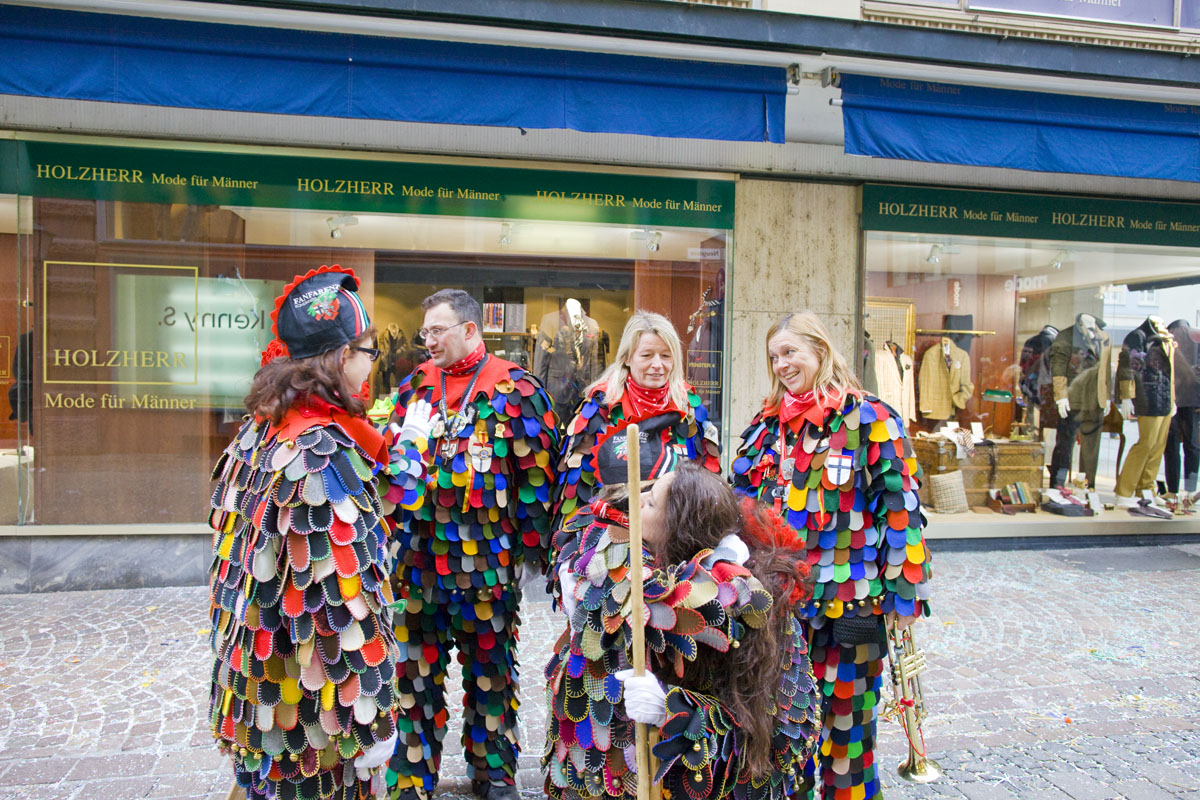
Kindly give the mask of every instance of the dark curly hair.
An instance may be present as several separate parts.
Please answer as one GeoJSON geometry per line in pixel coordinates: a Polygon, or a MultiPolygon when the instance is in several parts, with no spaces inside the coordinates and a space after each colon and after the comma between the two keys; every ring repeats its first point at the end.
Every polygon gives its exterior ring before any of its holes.
{"type": "MultiPolygon", "coordinates": [[[[353,416],[365,416],[366,410],[364,400],[356,396],[360,387],[348,386],[342,364],[344,348],[338,347],[320,355],[299,359],[279,357],[267,363],[255,374],[249,394],[244,399],[245,406],[253,414],[278,424],[293,405],[307,397],[315,397],[344,410],[353,416]]],[[[365,346],[375,341],[377,330],[372,324],[361,336],[351,342],[349,346],[365,346]]]]}
{"type": "Polygon", "coordinates": [[[751,553],[746,566],[774,598],[766,626],[747,630],[737,646],[724,653],[702,646],[695,661],[685,663],[684,676],[676,676],[671,665],[660,665],[654,671],[661,681],[716,696],[736,719],[745,736],[744,758],[753,777],[762,778],[772,770],[772,745],[776,711],[775,694],[779,686],[788,639],[789,617],[811,594],[811,578],[804,560],[803,541],[764,506],[753,502],[740,505],[728,484],[721,478],[690,462],[676,470],[668,491],[663,516],[671,526],[655,555],[659,565],[685,563],[702,550],[715,548],[726,534],[737,533],[751,553]]]}

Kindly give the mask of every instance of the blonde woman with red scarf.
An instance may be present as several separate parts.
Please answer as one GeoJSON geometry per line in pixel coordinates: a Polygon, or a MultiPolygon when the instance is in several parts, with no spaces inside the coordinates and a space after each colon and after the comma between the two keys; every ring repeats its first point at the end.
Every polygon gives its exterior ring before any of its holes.
{"type": "Polygon", "coordinates": [[[554,531],[588,504],[601,485],[592,451],[598,440],[612,428],[619,430],[634,421],[639,422],[672,412],[678,417],[671,426],[659,426],[672,450],[684,460],[696,461],[712,472],[719,472],[719,434],[699,396],[685,380],[682,348],[677,332],[669,320],[660,314],[639,310],[632,315],[625,327],[613,362],[584,392],[584,399],[564,430],[564,439],[558,464],[558,480],[553,497],[554,531]]]}
{"type": "Polygon", "coordinates": [[[885,649],[883,619],[894,616],[903,626],[928,613],[927,582],[931,575],[930,554],[921,532],[925,523],[917,496],[917,464],[900,415],[881,400],[866,393],[816,316],[806,311],[786,314],[768,330],[766,346],[771,387],[763,408],[743,434],[743,443],[731,467],[735,491],[772,506],[800,535],[816,580],[811,600],[802,610],[814,674],[822,694],[823,729],[815,763],[808,763],[804,787],[809,798],[872,800],[883,797],[874,752],[876,717],[885,649]]]}
{"type": "Polygon", "coordinates": [[[374,796],[383,783],[378,768],[391,756],[396,739],[398,703],[394,690],[397,645],[393,633],[386,528],[378,488],[389,450],[384,438],[366,419],[362,390],[376,357],[375,331],[356,292],[359,282],[352,271],[333,265],[315,269],[287,284],[271,315],[274,340],[269,344],[245,402],[250,413],[214,468],[217,485],[212,497],[213,563],[210,584],[211,642],[214,654],[211,676],[210,723],[219,748],[231,756],[236,784],[247,798],[336,798],[350,800],[374,796]]]}

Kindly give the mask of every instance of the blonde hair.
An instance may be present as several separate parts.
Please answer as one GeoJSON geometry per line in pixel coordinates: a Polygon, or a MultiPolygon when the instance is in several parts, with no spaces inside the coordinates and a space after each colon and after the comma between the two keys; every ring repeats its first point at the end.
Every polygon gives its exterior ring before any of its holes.
{"type": "Polygon", "coordinates": [[[819,365],[812,388],[819,402],[831,399],[841,402],[849,394],[861,397],[864,392],[863,387],[845,359],[833,345],[828,331],[815,314],[806,310],[786,314],[772,325],[766,335],[767,368],[771,383],[766,405],[770,407],[778,407],[783,398],[786,388],[770,366],[770,341],[782,333],[792,333],[812,348],[818,359],[819,365]]]}
{"type": "Polygon", "coordinates": [[[667,346],[672,358],[672,365],[667,377],[671,402],[687,416],[690,412],[687,386],[683,374],[683,363],[682,346],[677,333],[671,322],[663,315],[643,310],[636,310],[625,325],[613,362],[596,380],[585,389],[584,396],[588,396],[600,386],[606,386],[604,402],[611,407],[622,399],[630,374],[629,363],[643,335],[650,334],[658,336],[667,346]]]}

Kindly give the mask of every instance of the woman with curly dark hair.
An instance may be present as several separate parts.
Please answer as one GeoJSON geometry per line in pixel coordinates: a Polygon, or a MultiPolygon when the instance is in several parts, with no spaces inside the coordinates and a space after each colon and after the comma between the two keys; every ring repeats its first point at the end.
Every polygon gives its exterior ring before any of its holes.
{"type": "Polygon", "coordinates": [[[212,662],[209,724],[220,749],[232,757],[235,781],[248,798],[335,798],[353,800],[372,796],[375,771],[391,754],[396,737],[395,640],[392,632],[386,546],[387,530],[375,477],[387,462],[386,439],[366,420],[360,390],[378,353],[373,347],[375,331],[357,294],[358,281],[353,272],[334,266],[313,270],[286,285],[271,316],[276,339],[269,346],[245,402],[250,413],[217,464],[210,522],[214,531],[210,599],[212,662]]]}
{"type": "MultiPolygon", "coordinates": [[[[547,669],[551,717],[543,764],[547,769],[546,791],[553,798],[607,799],[636,797],[636,776],[632,749],[634,721],[659,726],[662,739],[653,749],[661,763],[654,777],[677,798],[781,798],[794,792],[817,733],[816,696],[797,610],[809,597],[809,575],[791,531],[770,512],[751,503],[741,508],[727,484],[695,464],[685,463],[665,474],[651,435],[650,454],[643,453],[643,476],[654,484],[642,496],[645,582],[647,663],[653,674],[631,678],[629,608],[628,496],[619,473],[605,478],[604,493],[560,533],[557,569],[570,622],[547,669]]],[[[608,461],[620,466],[621,433],[598,445],[597,462],[603,472],[608,461]]]]}

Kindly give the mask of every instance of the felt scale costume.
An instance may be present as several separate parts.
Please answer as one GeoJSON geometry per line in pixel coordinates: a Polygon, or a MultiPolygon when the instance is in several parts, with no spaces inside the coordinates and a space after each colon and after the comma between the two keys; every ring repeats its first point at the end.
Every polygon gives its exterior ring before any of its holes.
{"type": "MultiPolygon", "coordinates": [[[[630,625],[629,536],[627,517],[601,501],[578,514],[555,536],[553,575],[565,566],[577,579],[573,591],[578,603],[546,669],[549,726],[542,764],[547,773],[544,790],[555,800],[636,798],[634,726],[624,711],[622,685],[612,674],[629,666],[630,625]]],[[[736,720],[711,693],[711,686],[667,685],[662,739],[652,750],[661,763],[654,777],[676,800],[711,798],[780,798],[793,792],[800,780],[817,730],[817,698],[800,621],[790,615],[789,641],[783,642],[770,775],[753,780],[745,766],[745,740],[736,720]]],[[[648,662],[683,678],[701,646],[725,652],[739,646],[748,629],[764,626],[773,600],[768,592],[725,548],[701,551],[686,563],[652,571],[644,581],[648,662]]],[[[653,557],[643,551],[642,563],[650,567],[653,557]]]]}
{"type": "Polygon", "coordinates": [[[393,484],[384,497],[397,505],[393,551],[396,567],[393,585],[408,605],[395,626],[400,650],[397,688],[403,712],[399,721],[400,736],[386,776],[392,798],[405,795],[411,787],[430,792],[436,785],[448,715],[443,686],[452,646],[459,648],[465,698],[462,738],[468,773],[478,791],[490,784],[513,784],[517,763],[517,679],[518,574],[522,562],[540,566],[549,542],[549,503],[558,437],[550,400],[534,377],[514,364],[481,351],[482,359],[465,370],[443,371],[427,361],[399,389],[391,427],[401,426],[411,405],[424,401],[445,411],[432,433],[427,454],[404,442],[394,450],[389,470],[393,484]]]}
{"type": "MultiPolygon", "coordinates": [[[[385,546],[387,531],[374,474],[387,459],[386,439],[366,421],[314,396],[298,400],[278,421],[248,417],[215,466],[212,501],[213,561],[210,584],[213,660],[210,720],[215,738],[232,756],[237,784],[252,798],[365,798],[371,796],[370,776],[360,781],[353,766],[355,757],[394,736],[396,719],[395,658],[385,546]]],[[[360,337],[369,323],[354,291],[358,279],[337,267],[322,267],[287,285],[271,316],[277,339],[264,358],[264,364],[277,354],[303,358],[320,354],[360,337]]]]}
{"type": "Polygon", "coordinates": [[[885,645],[881,625],[870,624],[892,610],[901,615],[927,615],[926,582],[930,576],[930,555],[922,535],[924,520],[917,496],[917,465],[900,416],[878,398],[847,396],[843,402],[819,403],[810,395],[804,397],[786,396],[781,408],[764,409],[743,434],[743,444],[732,466],[735,491],[773,505],[805,539],[809,562],[817,577],[812,599],[803,609],[814,672],[823,696],[823,731],[816,765],[808,764],[807,796],[841,800],[882,798],[873,749],[885,645]]]}
{"type": "Polygon", "coordinates": [[[655,407],[646,408],[647,402],[640,405],[629,390],[612,408],[603,400],[607,389],[603,385],[596,388],[580,405],[572,419],[565,427],[563,444],[558,462],[558,479],[554,490],[553,505],[555,528],[559,527],[590,502],[600,483],[595,466],[593,451],[599,437],[614,428],[620,430],[632,421],[644,418],[647,413],[670,410],[678,411],[680,418],[668,435],[670,443],[688,460],[697,461],[714,473],[720,473],[720,449],[718,428],[708,419],[708,412],[697,393],[689,385],[687,395],[688,409],[674,409],[667,399],[666,388],[661,391],[663,401],[655,407]]]}

